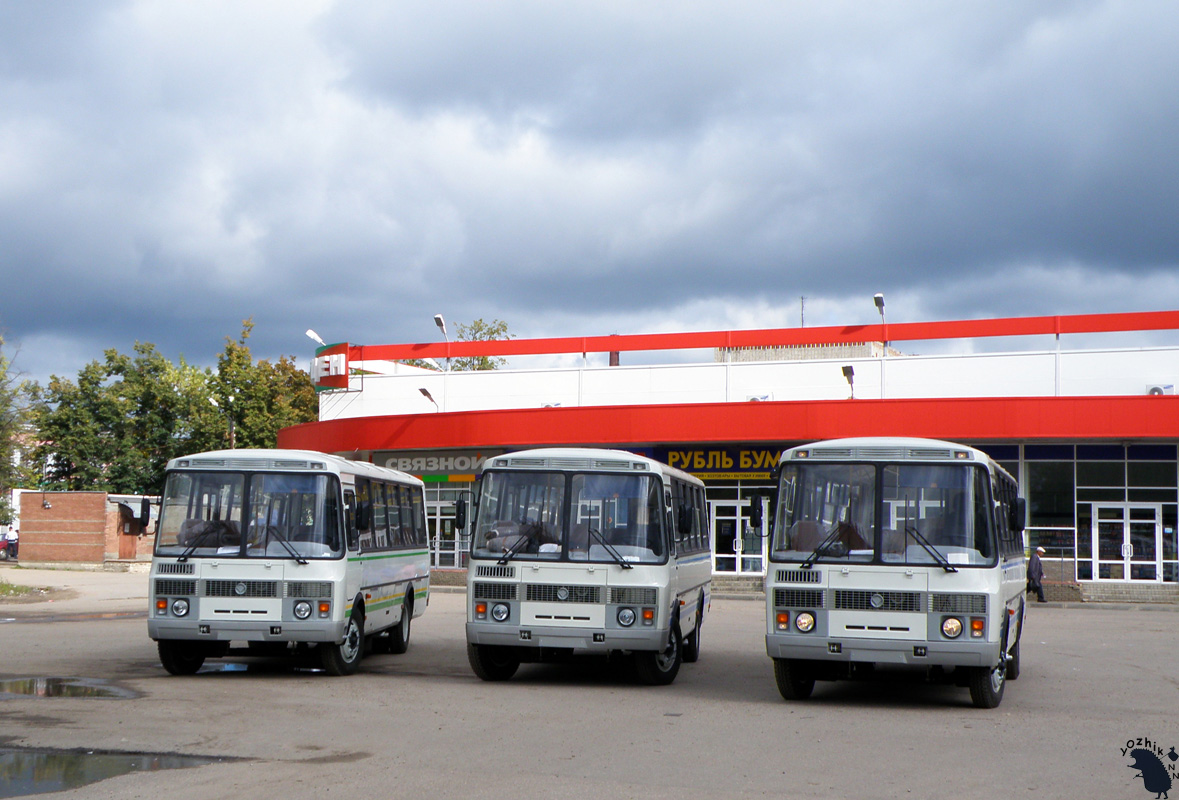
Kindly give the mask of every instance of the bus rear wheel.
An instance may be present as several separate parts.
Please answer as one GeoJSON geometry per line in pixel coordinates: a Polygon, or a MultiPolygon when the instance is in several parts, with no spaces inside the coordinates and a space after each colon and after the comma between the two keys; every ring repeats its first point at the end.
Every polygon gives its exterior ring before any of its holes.
{"type": "Polygon", "coordinates": [[[357,610],[350,615],[345,628],[343,641],[338,644],[321,644],[322,666],[330,674],[337,676],[351,675],[355,673],[363,656],[365,647],[363,628],[364,622],[363,613],[357,610]]]}
{"type": "Polygon", "coordinates": [[[1000,665],[996,667],[981,667],[973,668],[970,677],[970,694],[975,707],[993,709],[1000,705],[1004,693],[1006,682],[1006,665],[1000,665]]]}
{"type": "Polygon", "coordinates": [[[160,661],[167,672],[173,675],[190,675],[196,673],[202,666],[206,656],[204,651],[199,645],[188,642],[168,640],[158,640],[157,645],[160,661]]]}
{"type": "Polygon", "coordinates": [[[471,667],[476,676],[485,681],[505,681],[511,678],[517,671],[520,663],[519,659],[513,655],[508,648],[495,646],[471,644],[467,645],[468,659],[471,667]]]}
{"type": "Polygon", "coordinates": [[[403,604],[401,619],[398,624],[388,634],[389,639],[387,644],[388,652],[395,654],[404,654],[408,650],[413,612],[413,601],[412,586],[406,591],[406,598],[403,604]]]}
{"type": "Polygon", "coordinates": [[[673,624],[669,631],[668,640],[663,650],[640,652],[635,653],[635,670],[640,681],[648,685],[668,685],[674,681],[682,662],[682,640],[678,625],[673,624]]]}
{"type": "Polygon", "coordinates": [[[682,660],[686,663],[696,663],[699,659],[701,643],[700,641],[703,615],[704,613],[703,596],[701,596],[698,602],[695,625],[692,633],[684,639],[682,660]]]}
{"type": "Polygon", "coordinates": [[[811,675],[811,671],[802,661],[774,658],[774,671],[777,687],[782,697],[787,700],[803,700],[809,698],[813,691],[815,680],[811,675]]]}

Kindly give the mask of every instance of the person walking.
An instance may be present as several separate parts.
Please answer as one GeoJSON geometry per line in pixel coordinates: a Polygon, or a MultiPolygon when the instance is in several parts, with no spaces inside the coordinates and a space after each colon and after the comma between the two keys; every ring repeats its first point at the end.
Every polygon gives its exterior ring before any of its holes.
{"type": "Polygon", "coordinates": [[[1045,597],[1042,583],[1043,579],[1043,568],[1041,557],[1047,551],[1041,546],[1035,549],[1029,561],[1027,571],[1027,592],[1035,592],[1037,596],[1037,602],[1041,603],[1045,602],[1045,597]]]}

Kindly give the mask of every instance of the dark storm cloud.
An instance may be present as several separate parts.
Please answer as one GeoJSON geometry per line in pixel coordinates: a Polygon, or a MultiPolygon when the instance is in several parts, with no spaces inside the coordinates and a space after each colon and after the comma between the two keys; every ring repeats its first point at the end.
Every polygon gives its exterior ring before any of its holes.
{"type": "Polygon", "coordinates": [[[105,348],[152,340],[167,354],[207,364],[250,316],[256,355],[309,354],[308,326],[329,339],[373,343],[435,339],[431,317],[503,319],[521,337],[796,324],[806,294],[808,324],[872,322],[871,293],[887,291],[892,320],[1179,308],[1176,142],[1179,125],[1179,20],[1167,3],[729,3],[402,3],[21,3],[0,1],[0,263],[5,283],[0,323],[34,376],[74,372],[105,348]]]}

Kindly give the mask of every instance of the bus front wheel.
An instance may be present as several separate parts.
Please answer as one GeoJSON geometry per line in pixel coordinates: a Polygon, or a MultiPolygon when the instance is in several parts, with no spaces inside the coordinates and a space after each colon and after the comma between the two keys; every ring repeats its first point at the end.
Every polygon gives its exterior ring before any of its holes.
{"type": "Polygon", "coordinates": [[[774,663],[774,671],[777,687],[782,697],[787,700],[803,700],[809,698],[813,691],[815,681],[809,668],[801,661],[775,658],[774,663]]]}
{"type": "Polygon", "coordinates": [[[204,650],[198,645],[189,642],[165,640],[158,640],[157,645],[160,661],[167,672],[173,675],[190,675],[196,673],[201,667],[205,659],[204,650]]]}
{"type": "Polygon", "coordinates": [[[641,682],[650,685],[668,685],[674,681],[682,662],[682,641],[680,632],[677,624],[673,624],[669,630],[668,639],[663,650],[639,652],[635,653],[635,670],[641,682]]]}
{"type": "Polygon", "coordinates": [[[1003,697],[1006,681],[1006,664],[996,667],[981,667],[973,668],[970,677],[970,694],[975,707],[991,709],[998,707],[1003,697]]]}
{"type": "Polygon", "coordinates": [[[516,672],[520,663],[519,659],[513,655],[508,648],[495,646],[472,644],[468,643],[467,648],[469,663],[476,676],[485,681],[505,681],[511,678],[516,672]]]}
{"type": "Polygon", "coordinates": [[[356,672],[364,652],[363,613],[355,609],[350,616],[345,627],[343,642],[336,644],[320,644],[323,668],[330,674],[337,676],[351,675],[356,672]]]}

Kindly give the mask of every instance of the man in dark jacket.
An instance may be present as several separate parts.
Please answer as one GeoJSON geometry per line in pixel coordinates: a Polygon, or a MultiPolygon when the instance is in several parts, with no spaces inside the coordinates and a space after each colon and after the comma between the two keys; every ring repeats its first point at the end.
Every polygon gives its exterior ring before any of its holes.
{"type": "Polygon", "coordinates": [[[1029,561],[1027,571],[1027,592],[1034,591],[1037,595],[1037,602],[1042,603],[1046,601],[1042,584],[1043,576],[1043,568],[1041,560],[1041,556],[1047,551],[1042,547],[1037,547],[1033,553],[1029,561]]]}

